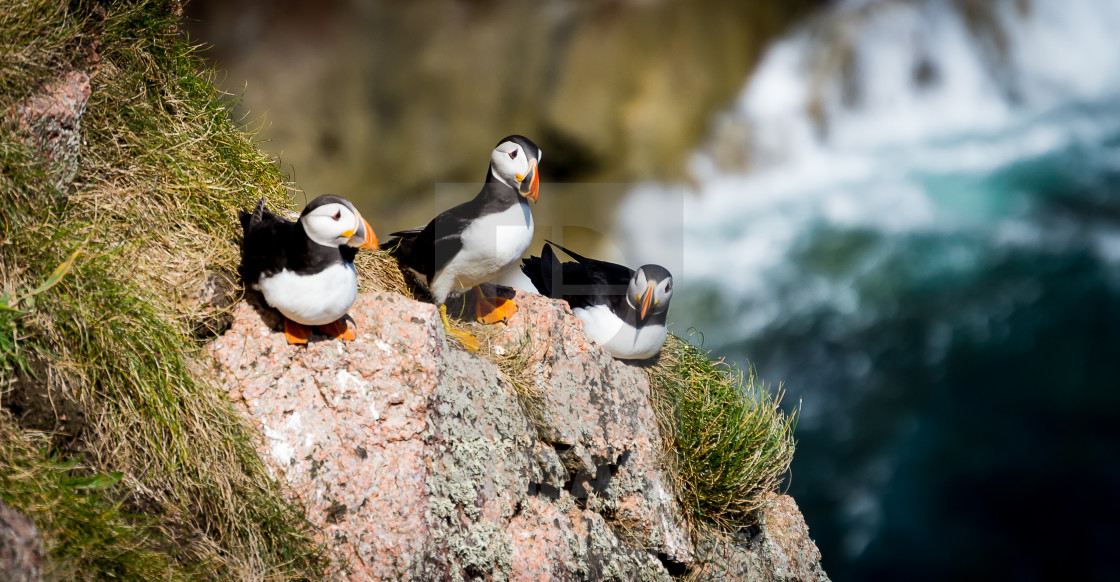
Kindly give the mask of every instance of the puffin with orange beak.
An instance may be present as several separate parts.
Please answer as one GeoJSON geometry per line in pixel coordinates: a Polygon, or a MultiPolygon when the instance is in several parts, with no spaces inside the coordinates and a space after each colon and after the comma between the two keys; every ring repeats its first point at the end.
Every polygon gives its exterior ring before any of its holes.
{"type": "Polygon", "coordinates": [[[648,359],[657,354],[667,338],[666,318],[672,293],[672,275],[661,265],[647,264],[634,271],[625,266],[584,257],[554,243],[546,242],[539,257],[531,257],[523,261],[521,269],[541,294],[566,301],[576,316],[583,322],[585,333],[589,338],[603,345],[616,359],[648,359]],[[554,245],[576,261],[561,263],[552,250],[554,245]]]}
{"type": "Polygon", "coordinates": [[[266,210],[263,197],[252,213],[238,211],[243,233],[241,276],[246,285],[261,292],[267,304],[278,310],[285,317],[285,333],[289,344],[306,344],[313,326],[331,337],[352,342],[356,337],[344,319],[357,296],[357,277],[353,261],[359,249],[376,249],[378,242],[372,228],[349,201],[338,196],[324,195],[316,198],[307,205],[295,223],[266,210]]]}
{"type": "Polygon", "coordinates": [[[453,330],[447,318],[445,301],[453,293],[470,289],[474,294],[476,320],[485,324],[507,321],[518,310],[512,301],[498,297],[484,297],[478,285],[516,271],[521,258],[531,243],[534,231],[534,221],[528,201],[537,202],[539,186],[538,165],[542,157],[541,149],[524,136],[512,135],[502,139],[492,151],[485,185],[473,199],[441,213],[425,226],[392,233],[392,239],[381,246],[398,258],[400,263],[426,284],[434,302],[440,306],[441,317],[447,332],[458,336],[468,349],[478,349],[478,342],[470,334],[453,330]]]}

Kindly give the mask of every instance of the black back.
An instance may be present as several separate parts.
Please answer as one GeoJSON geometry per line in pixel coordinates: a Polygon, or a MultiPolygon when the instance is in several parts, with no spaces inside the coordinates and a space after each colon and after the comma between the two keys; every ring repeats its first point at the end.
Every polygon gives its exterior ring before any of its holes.
{"type": "Polygon", "coordinates": [[[311,240],[298,222],[293,222],[275,214],[266,209],[263,197],[251,214],[239,209],[239,217],[243,230],[241,276],[247,286],[258,282],[260,278],[272,275],[286,269],[299,274],[308,275],[320,272],[330,266],[341,262],[352,263],[358,249],[347,246],[333,247],[321,245],[311,240]]]}
{"type": "Polygon", "coordinates": [[[424,275],[429,285],[437,272],[462,248],[461,234],[475,219],[487,215],[502,212],[519,203],[519,195],[515,189],[497,180],[492,172],[488,172],[486,184],[475,198],[441,213],[425,226],[392,233],[390,240],[380,245],[380,249],[390,251],[404,265],[424,275]]]}
{"type": "MultiPolygon", "coordinates": [[[[484,186],[475,198],[441,213],[425,226],[392,233],[389,240],[380,245],[380,249],[390,251],[401,264],[425,276],[429,286],[436,273],[448,263],[462,248],[461,234],[477,218],[507,210],[520,202],[517,190],[498,180],[489,168],[484,186]]],[[[539,160],[541,152],[540,148],[526,137],[514,134],[501,139],[494,147],[509,141],[519,144],[526,153],[539,160]]]]}
{"type": "Polygon", "coordinates": [[[522,135],[514,134],[501,139],[495,144],[495,148],[506,142],[514,142],[521,146],[524,151],[533,158],[539,160],[541,151],[539,147],[533,142],[522,135]]]}
{"type": "MultiPolygon", "coordinates": [[[[617,316],[635,326],[639,325],[637,311],[627,303],[626,294],[630,282],[635,272],[627,267],[609,262],[584,257],[550,241],[546,241],[540,256],[523,259],[522,270],[542,295],[566,301],[572,309],[605,305],[617,316]],[[555,246],[577,261],[561,263],[554,253],[550,245],[555,246]]],[[[665,319],[665,313],[651,315],[645,323],[662,323],[665,319]]]]}

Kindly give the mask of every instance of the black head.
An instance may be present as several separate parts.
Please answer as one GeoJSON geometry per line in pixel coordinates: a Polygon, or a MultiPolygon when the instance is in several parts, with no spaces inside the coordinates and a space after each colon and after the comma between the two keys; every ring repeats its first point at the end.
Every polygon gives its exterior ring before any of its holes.
{"type": "Polygon", "coordinates": [[[347,245],[360,248],[377,248],[376,236],[369,224],[360,214],[351,202],[341,197],[332,195],[322,195],[312,200],[301,213],[299,221],[308,237],[313,241],[324,246],[338,246],[347,245]]]}
{"type": "Polygon", "coordinates": [[[527,138],[519,135],[512,135],[502,139],[494,149],[491,155],[490,174],[503,183],[518,190],[519,194],[535,202],[537,200],[539,179],[537,168],[543,154],[539,147],[527,138]]]}
{"type": "Polygon", "coordinates": [[[671,273],[662,266],[654,264],[648,264],[640,267],[635,271],[627,290],[627,300],[630,305],[639,312],[640,319],[644,320],[651,314],[667,312],[673,289],[673,282],[671,273]]]}
{"type": "Polygon", "coordinates": [[[531,157],[536,159],[539,163],[543,154],[541,150],[536,144],[526,137],[518,134],[513,134],[503,138],[497,143],[496,148],[507,142],[511,142],[522,147],[525,153],[531,157]]]}

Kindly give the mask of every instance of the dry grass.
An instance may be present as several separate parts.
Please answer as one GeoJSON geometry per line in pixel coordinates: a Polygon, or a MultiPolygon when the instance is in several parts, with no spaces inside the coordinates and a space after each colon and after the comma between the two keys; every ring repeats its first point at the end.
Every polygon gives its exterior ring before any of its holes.
{"type": "Polygon", "coordinates": [[[66,461],[43,453],[51,447],[48,435],[20,430],[7,414],[0,410],[0,486],[6,497],[19,500],[21,510],[36,517],[40,530],[52,533],[45,538],[45,550],[51,558],[44,565],[47,580],[93,580],[111,572],[115,578],[130,580],[190,580],[192,572],[176,567],[169,555],[169,548],[156,542],[161,537],[153,526],[156,519],[129,514],[105,492],[117,482],[121,474],[99,474],[74,460],[66,461]]]}
{"type": "MultiPolygon", "coordinates": [[[[530,329],[520,339],[515,349],[502,348],[499,351],[488,336],[482,337],[483,355],[497,366],[506,382],[513,386],[523,412],[538,431],[544,424],[545,397],[543,389],[537,384],[542,372],[540,368],[543,357],[548,348],[546,343],[538,342],[530,329]]],[[[498,326],[476,326],[482,328],[491,328],[493,334],[502,333],[498,326]]]]}
{"type": "Polygon", "coordinates": [[[54,572],[80,572],[83,579],[234,579],[257,580],[317,578],[323,563],[300,512],[284,503],[253,448],[253,433],[209,379],[195,334],[212,326],[236,294],[237,210],[267,196],[272,207],[291,207],[286,183],[275,167],[229,119],[191,51],[175,34],[174,4],[161,1],[89,5],[28,0],[8,2],[0,18],[0,111],[10,111],[49,74],[93,66],[83,59],[96,39],[100,56],[83,125],[84,143],[76,180],[60,192],[10,116],[0,130],[0,201],[5,243],[0,251],[0,282],[11,297],[48,279],[51,271],[78,250],[73,267],[58,283],[15,310],[2,309],[3,386],[26,385],[78,406],[85,420],[78,434],[41,439],[6,417],[1,422],[7,439],[22,445],[0,449],[0,478],[23,485],[0,490],[3,501],[29,514],[40,526],[51,552],[48,563],[54,572]],[[74,475],[122,473],[121,484],[94,491],[65,486],[74,475]],[[135,548],[141,566],[127,566],[128,555],[101,552],[108,531],[135,548]],[[32,378],[27,362],[37,362],[42,372],[32,378]],[[81,529],[85,522],[102,524],[100,531],[81,529]],[[104,511],[103,517],[92,521],[90,511],[104,511]]]}
{"type": "Polygon", "coordinates": [[[656,365],[649,368],[654,405],[676,479],[677,492],[691,525],[696,528],[713,527],[724,532],[734,532],[753,524],[768,492],[778,489],[793,457],[796,415],[785,415],[780,408],[781,392],[773,393],[765,386],[722,361],[713,361],[697,347],[671,334],[656,365]]]}
{"type": "MultiPolygon", "coordinates": [[[[315,579],[321,572],[322,558],[299,511],[285,504],[254,450],[253,433],[200,368],[200,336],[214,329],[236,292],[238,208],[251,208],[262,195],[273,209],[292,208],[288,185],[273,163],[229,119],[190,48],[174,37],[176,18],[164,0],[91,5],[40,0],[10,0],[0,14],[0,111],[9,112],[45,79],[58,72],[89,66],[84,60],[95,40],[101,59],[92,83],[93,93],[83,123],[85,144],[75,181],[58,191],[9,115],[0,124],[0,212],[3,244],[0,250],[0,391],[28,385],[80,408],[85,422],[74,435],[44,434],[0,413],[0,498],[37,520],[50,551],[48,565],[56,579],[315,579]],[[49,288],[29,296],[73,255],[73,266],[49,288]],[[120,472],[120,483],[98,478],[120,472]]],[[[783,417],[768,392],[673,337],[652,372],[665,432],[673,450],[683,500],[692,520],[733,528],[750,521],[762,495],[776,486],[793,453],[792,418],[783,417]]],[[[488,339],[498,329],[454,319],[453,327],[474,333],[517,390],[529,414],[538,403],[531,354],[522,349],[497,355],[488,339]]],[[[415,295],[393,259],[384,252],[358,254],[364,289],[415,295]]]]}
{"type": "Polygon", "coordinates": [[[402,271],[396,259],[386,251],[377,250],[359,252],[355,259],[356,269],[363,275],[359,280],[360,292],[382,292],[397,293],[412,299],[416,298],[412,288],[406,276],[402,271]]]}

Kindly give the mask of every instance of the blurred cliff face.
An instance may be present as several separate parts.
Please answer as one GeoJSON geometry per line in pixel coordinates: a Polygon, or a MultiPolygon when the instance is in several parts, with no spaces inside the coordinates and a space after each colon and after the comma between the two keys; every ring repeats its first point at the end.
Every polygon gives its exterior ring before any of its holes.
{"type": "Polygon", "coordinates": [[[531,136],[544,149],[543,178],[550,181],[621,181],[678,178],[686,157],[705,134],[711,114],[733,100],[762,49],[795,15],[821,0],[742,2],[707,0],[405,2],[333,0],[312,3],[287,0],[193,0],[188,6],[191,38],[214,46],[206,54],[225,75],[220,84],[241,100],[237,108],[250,128],[263,124],[260,133],[308,195],[334,192],[386,212],[401,198],[431,193],[434,182],[480,181],[485,173],[486,155],[500,137],[514,132],[531,136]]]}

